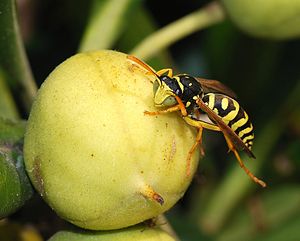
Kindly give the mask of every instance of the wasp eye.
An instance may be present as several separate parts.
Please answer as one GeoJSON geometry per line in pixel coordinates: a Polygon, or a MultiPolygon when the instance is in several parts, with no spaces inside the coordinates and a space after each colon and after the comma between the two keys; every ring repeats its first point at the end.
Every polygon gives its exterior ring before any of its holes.
{"type": "Polygon", "coordinates": [[[163,103],[163,106],[172,106],[176,104],[177,102],[174,96],[169,96],[163,101],[162,105],[163,103]]]}
{"type": "Polygon", "coordinates": [[[153,89],[154,95],[156,93],[160,85],[158,81],[156,79],[153,84],[153,89]]]}

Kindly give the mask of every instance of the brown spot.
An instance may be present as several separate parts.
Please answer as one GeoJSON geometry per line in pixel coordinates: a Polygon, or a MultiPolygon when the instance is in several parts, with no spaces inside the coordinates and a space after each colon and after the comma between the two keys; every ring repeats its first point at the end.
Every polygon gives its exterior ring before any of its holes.
{"type": "Polygon", "coordinates": [[[162,196],[158,193],[149,185],[145,185],[141,190],[142,191],[140,191],[142,195],[146,198],[154,201],[160,204],[161,205],[165,204],[164,203],[164,200],[162,196]]]}
{"type": "Polygon", "coordinates": [[[161,205],[165,204],[164,203],[164,199],[162,198],[163,197],[158,194],[158,193],[154,193],[153,198],[153,199],[161,205]]]}
{"type": "Polygon", "coordinates": [[[168,163],[172,162],[175,155],[177,149],[176,146],[176,141],[174,136],[173,135],[172,141],[171,148],[168,160],[168,163]]]}
{"type": "Polygon", "coordinates": [[[94,154],[92,152],[91,157],[94,157],[94,154]]]}
{"type": "Polygon", "coordinates": [[[44,196],[45,192],[44,187],[44,183],[42,178],[41,169],[41,161],[39,156],[36,156],[34,159],[33,170],[33,174],[35,178],[35,188],[39,191],[42,196],[44,196]]]}

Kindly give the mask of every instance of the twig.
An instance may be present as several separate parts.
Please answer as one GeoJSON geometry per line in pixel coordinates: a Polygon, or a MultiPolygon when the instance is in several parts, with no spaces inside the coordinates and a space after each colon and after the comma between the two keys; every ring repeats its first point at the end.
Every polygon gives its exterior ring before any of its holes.
{"type": "Polygon", "coordinates": [[[209,26],[222,21],[224,18],[224,12],[222,6],[217,2],[212,2],[205,7],[186,16],[162,28],[142,41],[140,44],[131,51],[131,54],[136,56],[144,60],[148,59],[163,49],[186,36],[201,29],[203,29],[209,26]]]}

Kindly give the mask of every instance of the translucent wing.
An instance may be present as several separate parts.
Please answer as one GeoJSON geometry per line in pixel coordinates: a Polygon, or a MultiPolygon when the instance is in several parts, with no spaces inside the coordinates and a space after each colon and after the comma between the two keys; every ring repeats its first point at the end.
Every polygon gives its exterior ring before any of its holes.
{"type": "Polygon", "coordinates": [[[228,137],[236,149],[241,151],[245,151],[249,157],[255,158],[254,154],[252,152],[245,144],[237,134],[227,125],[223,122],[223,120],[200,99],[199,99],[196,101],[201,110],[205,112],[210,118],[214,120],[221,130],[226,137],[228,137]]]}
{"type": "Polygon", "coordinates": [[[195,78],[202,86],[204,90],[204,93],[221,93],[226,95],[235,99],[237,99],[237,95],[228,87],[219,81],[215,80],[206,79],[202,78],[195,78]]]}

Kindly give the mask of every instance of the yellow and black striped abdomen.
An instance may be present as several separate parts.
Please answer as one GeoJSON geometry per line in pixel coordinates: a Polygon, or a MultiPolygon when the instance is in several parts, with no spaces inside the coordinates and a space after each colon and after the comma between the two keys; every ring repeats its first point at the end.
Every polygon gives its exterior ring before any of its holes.
{"type": "Polygon", "coordinates": [[[252,123],[250,121],[248,115],[239,104],[237,101],[230,97],[222,94],[214,93],[209,93],[204,95],[202,99],[204,103],[206,103],[208,107],[214,111],[218,116],[222,118],[223,122],[229,126],[241,139],[250,150],[253,144],[254,135],[252,123]]]}

